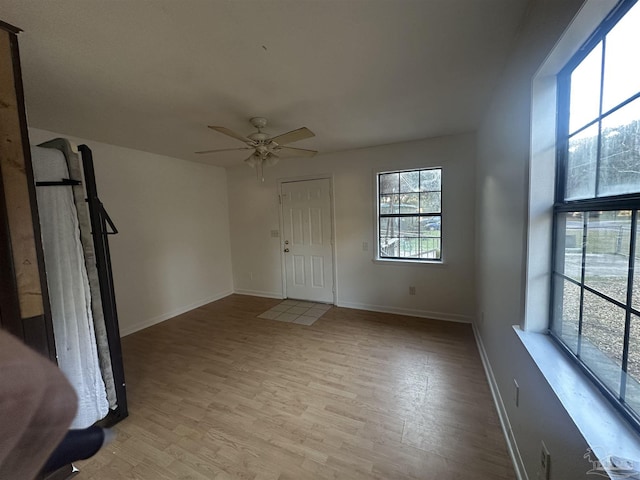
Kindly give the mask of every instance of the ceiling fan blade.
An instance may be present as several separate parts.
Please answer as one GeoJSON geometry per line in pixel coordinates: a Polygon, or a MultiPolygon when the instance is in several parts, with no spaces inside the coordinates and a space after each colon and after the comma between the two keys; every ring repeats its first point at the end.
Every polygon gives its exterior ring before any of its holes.
{"type": "Polygon", "coordinates": [[[314,150],[305,149],[290,147],[279,147],[276,151],[279,157],[311,157],[315,156],[318,152],[314,150]]]}
{"type": "Polygon", "coordinates": [[[204,154],[222,152],[229,151],[250,150],[253,148],[249,147],[242,147],[240,148],[219,149],[218,149],[203,151],[199,151],[193,153],[197,154],[204,154]]]}
{"type": "Polygon", "coordinates": [[[244,136],[225,127],[215,126],[208,126],[208,128],[212,129],[218,132],[226,135],[246,143],[250,144],[254,144],[254,141],[244,136]]]}
{"type": "Polygon", "coordinates": [[[312,131],[305,127],[297,129],[280,135],[270,139],[271,142],[275,142],[279,145],[283,145],[294,142],[309,138],[316,136],[312,131]]]}

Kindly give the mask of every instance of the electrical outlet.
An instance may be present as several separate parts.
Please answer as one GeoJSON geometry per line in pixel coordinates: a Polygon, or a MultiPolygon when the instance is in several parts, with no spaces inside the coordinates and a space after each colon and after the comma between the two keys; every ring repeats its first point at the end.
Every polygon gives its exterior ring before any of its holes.
{"type": "Polygon", "coordinates": [[[362,250],[366,252],[367,250],[368,252],[369,247],[368,242],[363,242],[362,245],[362,250]]]}
{"type": "Polygon", "coordinates": [[[414,286],[409,286],[409,295],[416,295],[416,287],[414,286]]]}
{"type": "Polygon", "coordinates": [[[514,385],[514,398],[515,406],[518,407],[519,405],[519,385],[516,379],[513,379],[514,385]]]}
{"type": "Polygon", "coordinates": [[[540,459],[540,468],[538,478],[540,480],[550,480],[550,454],[546,446],[542,440],[541,444],[540,459]]]}

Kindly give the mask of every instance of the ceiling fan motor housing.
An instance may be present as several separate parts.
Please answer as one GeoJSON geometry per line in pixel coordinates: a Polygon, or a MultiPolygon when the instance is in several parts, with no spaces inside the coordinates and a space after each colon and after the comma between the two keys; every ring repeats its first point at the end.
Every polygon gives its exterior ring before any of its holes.
{"type": "Polygon", "coordinates": [[[264,142],[267,140],[269,136],[265,133],[260,132],[256,132],[249,135],[248,134],[248,138],[257,142],[264,142]]]}

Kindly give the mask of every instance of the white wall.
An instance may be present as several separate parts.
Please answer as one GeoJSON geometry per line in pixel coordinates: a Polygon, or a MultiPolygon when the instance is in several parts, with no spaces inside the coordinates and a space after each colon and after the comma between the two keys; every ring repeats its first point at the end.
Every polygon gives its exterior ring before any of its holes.
{"type": "Polygon", "coordinates": [[[243,164],[228,171],[228,177],[234,284],[237,292],[278,297],[282,296],[281,238],[271,238],[270,231],[279,229],[279,214],[277,180],[317,174],[333,174],[334,183],[336,246],[337,298],[340,306],[387,311],[443,319],[470,321],[473,315],[475,298],[474,269],[474,207],[475,135],[467,134],[321,155],[308,159],[285,159],[274,167],[265,167],[265,184],[257,182],[255,171],[243,164]],[[372,262],[375,236],[374,209],[374,170],[443,166],[443,239],[444,265],[381,265],[372,262]],[[416,286],[417,296],[408,296],[409,285],[416,286]],[[363,251],[363,242],[368,242],[370,251],[363,251]]]}
{"type": "Polygon", "coordinates": [[[582,4],[582,0],[533,0],[510,61],[478,133],[477,195],[476,212],[478,310],[478,329],[494,374],[528,478],[537,478],[540,442],[544,440],[552,456],[551,478],[555,480],[584,479],[590,466],[582,457],[587,448],[586,443],[563,409],[513,331],[512,325],[523,323],[524,307],[528,173],[530,141],[531,81],[536,71],[582,4]],[[513,378],[520,384],[520,406],[515,407],[513,378]]]}
{"type": "Polygon", "coordinates": [[[124,335],[167,319],[191,309],[230,294],[233,290],[232,281],[229,237],[226,175],[224,169],[40,130],[29,129],[30,140],[33,145],[57,137],[65,137],[78,144],[86,144],[92,149],[95,165],[98,194],[120,233],[109,238],[121,334],[124,335]]]}

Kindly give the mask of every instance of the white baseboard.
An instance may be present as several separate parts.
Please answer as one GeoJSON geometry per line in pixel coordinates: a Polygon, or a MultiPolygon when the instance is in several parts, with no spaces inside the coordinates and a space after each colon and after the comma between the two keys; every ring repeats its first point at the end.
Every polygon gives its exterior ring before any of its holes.
{"type": "Polygon", "coordinates": [[[144,320],[136,322],[130,325],[121,325],[120,332],[121,337],[123,337],[167,320],[212,302],[219,300],[232,294],[232,291],[226,291],[201,300],[160,315],[144,320]]]}
{"type": "Polygon", "coordinates": [[[471,316],[430,311],[397,307],[392,307],[377,305],[338,301],[337,304],[338,307],[351,308],[361,310],[366,310],[385,313],[389,313],[431,319],[457,322],[464,323],[471,323],[473,319],[471,316]]]}
{"type": "Polygon", "coordinates": [[[500,421],[501,425],[507,444],[507,446],[518,480],[529,480],[510,423],[504,404],[484,346],[479,331],[473,322],[472,326],[476,342],[487,378],[500,421]]]}
{"type": "Polygon", "coordinates": [[[242,289],[235,289],[233,293],[237,294],[242,295],[254,296],[267,298],[282,299],[284,298],[281,293],[277,292],[268,292],[252,290],[242,289]]]}

